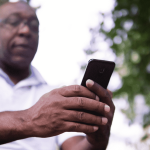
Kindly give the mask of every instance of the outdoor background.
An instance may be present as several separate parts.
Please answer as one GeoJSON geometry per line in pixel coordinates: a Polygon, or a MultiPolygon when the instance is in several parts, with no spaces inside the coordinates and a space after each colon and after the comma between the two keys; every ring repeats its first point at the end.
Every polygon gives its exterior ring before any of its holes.
{"type": "MultiPolygon", "coordinates": [[[[31,0],[30,5],[37,9],[37,15],[40,21],[40,39],[38,51],[32,63],[40,72],[49,84],[55,88],[65,85],[80,84],[88,61],[91,58],[108,60],[116,62],[116,67],[109,84],[108,88],[114,92],[114,96],[113,100],[115,104],[116,108],[115,114],[112,127],[110,141],[107,150],[150,150],[150,140],[149,138],[150,130],[149,126],[150,122],[150,113],[149,109],[150,101],[150,44],[150,1],[136,0],[57,0],[31,0]]],[[[1,4],[7,0],[0,0],[1,4]]]]}

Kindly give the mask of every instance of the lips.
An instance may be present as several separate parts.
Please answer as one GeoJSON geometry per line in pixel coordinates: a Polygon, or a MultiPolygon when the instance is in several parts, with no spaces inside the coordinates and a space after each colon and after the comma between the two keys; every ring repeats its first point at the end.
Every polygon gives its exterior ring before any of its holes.
{"type": "Polygon", "coordinates": [[[29,50],[33,51],[34,50],[33,47],[32,48],[29,44],[25,44],[24,43],[20,44],[13,44],[12,46],[12,50],[13,48],[16,52],[17,49],[17,53],[18,52],[23,50],[24,51],[29,50]],[[18,51],[18,50],[19,50],[20,51],[18,51]]]}
{"type": "Polygon", "coordinates": [[[24,58],[30,57],[34,55],[35,55],[35,53],[34,48],[33,48],[28,44],[20,43],[22,44],[18,43],[17,44],[15,43],[13,44],[12,45],[10,51],[10,52],[13,56],[20,57],[26,57],[24,58]]]}
{"type": "Polygon", "coordinates": [[[28,49],[26,48],[32,49],[32,47],[27,44],[15,44],[11,47],[14,48],[25,48],[28,49]]]}

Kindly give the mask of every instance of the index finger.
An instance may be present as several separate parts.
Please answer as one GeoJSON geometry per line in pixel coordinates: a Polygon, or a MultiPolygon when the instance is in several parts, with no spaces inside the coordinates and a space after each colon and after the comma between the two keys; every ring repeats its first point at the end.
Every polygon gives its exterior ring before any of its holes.
{"type": "Polygon", "coordinates": [[[65,99],[65,102],[63,106],[62,104],[63,108],[64,108],[68,110],[71,110],[88,111],[88,113],[90,113],[94,112],[99,114],[100,115],[105,115],[105,113],[110,111],[110,107],[104,103],[103,102],[95,101],[92,99],[87,98],[83,97],[70,97],[72,98],[68,97],[70,98],[65,99]]]}
{"type": "Polygon", "coordinates": [[[59,94],[60,94],[65,97],[84,97],[92,99],[99,100],[99,97],[94,93],[88,89],[82,86],[78,85],[73,85],[69,86],[63,87],[59,89],[59,94]]]}

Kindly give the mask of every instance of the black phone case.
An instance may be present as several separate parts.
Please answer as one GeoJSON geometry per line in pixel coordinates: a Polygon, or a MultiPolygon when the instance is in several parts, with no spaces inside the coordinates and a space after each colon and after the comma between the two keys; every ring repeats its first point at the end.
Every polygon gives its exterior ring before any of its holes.
{"type": "Polygon", "coordinates": [[[91,59],[91,61],[90,59],[84,75],[83,79],[81,83],[81,85],[86,87],[86,83],[87,79],[90,79],[96,82],[102,86],[102,87],[106,89],[108,85],[109,81],[115,67],[115,63],[110,61],[100,60],[95,59],[91,59]]]}

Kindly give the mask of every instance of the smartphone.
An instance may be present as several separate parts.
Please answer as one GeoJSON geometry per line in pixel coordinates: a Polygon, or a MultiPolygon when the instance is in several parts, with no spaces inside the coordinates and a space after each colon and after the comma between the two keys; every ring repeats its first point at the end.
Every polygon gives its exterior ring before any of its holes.
{"type": "Polygon", "coordinates": [[[115,63],[111,61],[102,60],[94,59],[90,59],[87,66],[84,76],[81,83],[82,86],[86,87],[86,82],[89,78],[90,79],[96,82],[104,88],[107,89],[108,84],[112,74],[115,67],[115,63]]]}

